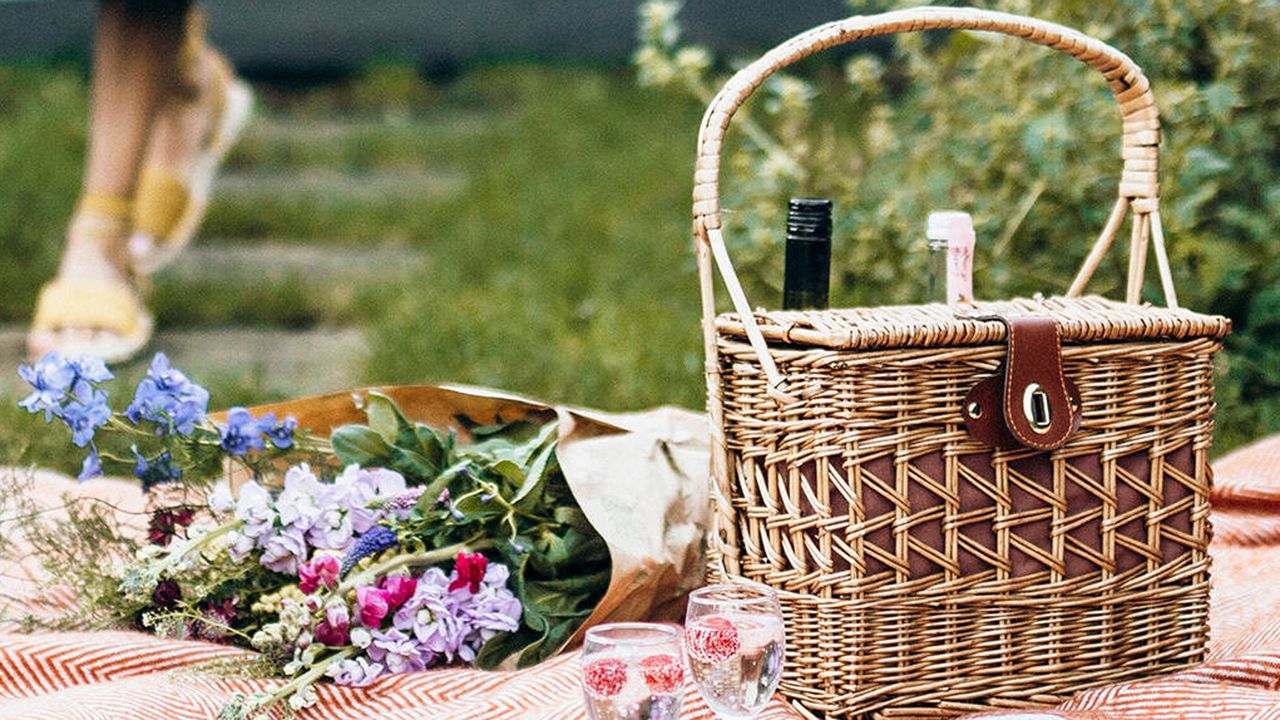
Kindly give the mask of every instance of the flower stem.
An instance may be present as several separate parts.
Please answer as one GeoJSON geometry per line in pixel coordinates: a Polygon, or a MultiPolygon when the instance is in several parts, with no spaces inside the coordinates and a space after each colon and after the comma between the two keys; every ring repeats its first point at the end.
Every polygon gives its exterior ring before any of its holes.
{"type": "Polygon", "coordinates": [[[352,575],[335,589],[335,594],[340,597],[353,590],[356,586],[400,568],[419,566],[429,566],[452,559],[460,552],[470,552],[495,545],[492,540],[474,540],[433,550],[416,553],[400,554],[352,575]]]}
{"type": "Polygon", "coordinates": [[[327,670],[333,661],[346,659],[356,654],[359,651],[351,646],[336,653],[317,660],[306,672],[287,682],[268,697],[258,709],[263,710],[268,710],[276,703],[293,693],[317,681],[327,670]]]}
{"type": "Polygon", "coordinates": [[[183,558],[194,552],[203,551],[213,540],[236,530],[245,524],[242,519],[236,519],[218,527],[193,540],[188,540],[184,546],[170,553],[158,567],[156,571],[157,575],[163,572],[183,558]]]}

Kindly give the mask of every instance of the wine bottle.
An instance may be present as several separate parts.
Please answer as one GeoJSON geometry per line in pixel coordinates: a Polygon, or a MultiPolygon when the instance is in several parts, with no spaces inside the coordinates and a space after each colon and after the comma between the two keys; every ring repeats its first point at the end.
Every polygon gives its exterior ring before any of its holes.
{"type": "Polygon", "coordinates": [[[832,205],[830,200],[819,198],[792,198],[788,205],[783,298],[783,308],[789,310],[824,309],[828,306],[832,221],[832,205]]]}

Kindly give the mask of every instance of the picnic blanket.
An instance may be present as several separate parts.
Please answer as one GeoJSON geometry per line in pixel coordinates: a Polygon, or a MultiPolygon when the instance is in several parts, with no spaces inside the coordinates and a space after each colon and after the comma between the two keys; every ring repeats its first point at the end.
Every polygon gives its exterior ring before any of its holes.
{"type": "MultiPolygon", "coordinates": [[[[1084,691],[1053,711],[1035,714],[1089,720],[1154,718],[1280,720],[1280,437],[1274,437],[1228,455],[1215,464],[1214,521],[1215,526],[1212,636],[1207,663],[1153,680],[1084,691]]],[[[58,718],[158,720],[213,717],[230,693],[249,693],[271,686],[271,681],[215,677],[190,668],[220,658],[234,658],[246,651],[208,643],[164,640],[136,632],[30,634],[0,633],[0,720],[58,718]]],[[[301,720],[463,718],[585,718],[578,682],[578,654],[570,653],[528,670],[500,674],[471,670],[441,670],[387,677],[364,689],[322,686],[319,705],[300,714],[301,720]]],[[[65,479],[43,475],[36,481],[40,492],[56,498],[63,491],[109,494],[117,503],[139,502],[130,488],[107,481],[79,486],[65,479]]],[[[683,718],[702,720],[715,717],[687,685],[683,718]]],[[[801,717],[777,698],[761,717],[770,720],[801,717]]],[[[983,717],[995,718],[1029,714],[996,712],[983,717]]]]}

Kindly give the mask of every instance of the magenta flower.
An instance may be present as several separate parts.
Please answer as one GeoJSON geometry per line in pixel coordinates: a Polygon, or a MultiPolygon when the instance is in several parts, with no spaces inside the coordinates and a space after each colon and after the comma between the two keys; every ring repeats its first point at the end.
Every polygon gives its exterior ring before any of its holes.
{"type": "Polygon", "coordinates": [[[339,559],[331,555],[322,555],[300,565],[298,573],[299,577],[299,589],[306,594],[311,594],[319,587],[323,585],[331,589],[337,587],[338,583],[340,564],[339,559]]]}
{"type": "Polygon", "coordinates": [[[349,628],[350,622],[349,611],[345,604],[335,604],[326,607],[326,618],[317,624],[314,635],[316,641],[328,646],[337,647],[347,645],[350,639],[349,628]]]}
{"type": "Polygon", "coordinates": [[[379,627],[382,620],[388,613],[390,609],[389,605],[390,595],[389,591],[369,585],[357,588],[356,597],[360,621],[366,627],[375,628],[379,627]]]}
{"type": "Polygon", "coordinates": [[[385,577],[380,581],[379,586],[388,593],[388,609],[392,612],[403,605],[415,592],[417,585],[417,579],[409,576],[394,575],[385,577]]]}
{"type": "Polygon", "coordinates": [[[455,570],[456,576],[447,588],[451,592],[467,586],[473,594],[479,592],[480,585],[484,578],[488,559],[482,554],[461,552],[456,556],[455,570]]]}

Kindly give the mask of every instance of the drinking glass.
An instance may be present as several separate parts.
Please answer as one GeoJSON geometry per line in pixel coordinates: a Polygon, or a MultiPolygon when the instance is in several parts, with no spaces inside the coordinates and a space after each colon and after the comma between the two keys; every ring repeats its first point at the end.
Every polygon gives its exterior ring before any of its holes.
{"type": "Polygon", "coordinates": [[[592,720],[676,720],[680,710],[684,673],[680,631],[678,626],[652,623],[616,623],[593,627],[586,631],[582,656],[582,683],[587,709],[592,720]]]}
{"type": "Polygon", "coordinates": [[[694,685],[712,710],[725,718],[752,718],[766,706],[780,680],[785,646],[785,635],[781,609],[776,593],[768,587],[752,583],[732,583],[702,587],[691,594],[686,615],[685,646],[694,685]]]}

